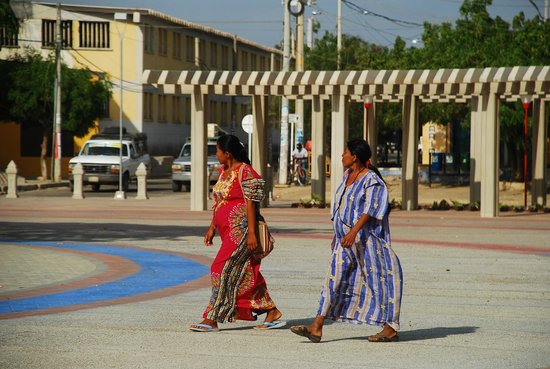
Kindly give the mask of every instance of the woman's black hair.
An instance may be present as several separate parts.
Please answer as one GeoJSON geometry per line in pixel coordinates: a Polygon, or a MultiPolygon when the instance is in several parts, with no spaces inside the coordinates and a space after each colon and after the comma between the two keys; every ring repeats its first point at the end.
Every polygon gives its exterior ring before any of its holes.
{"type": "Polygon", "coordinates": [[[371,149],[368,143],[363,139],[353,138],[355,139],[350,139],[347,143],[347,147],[349,151],[359,159],[368,169],[372,170],[385,182],[379,170],[372,164],[369,161],[372,155],[371,149]]]}
{"type": "Polygon", "coordinates": [[[240,141],[238,137],[233,135],[221,135],[217,140],[217,144],[222,151],[225,152],[231,153],[235,159],[239,161],[250,165],[251,163],[248,157],[247,151],[244,146],[240,141]]]}

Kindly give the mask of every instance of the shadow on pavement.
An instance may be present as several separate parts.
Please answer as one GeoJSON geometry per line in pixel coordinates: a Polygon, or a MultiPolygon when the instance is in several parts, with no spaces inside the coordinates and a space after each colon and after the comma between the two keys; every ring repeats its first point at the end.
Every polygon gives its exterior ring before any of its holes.
{"type": "MultiPolygon", "coordinates": [[[[467,326],[461,327],[439,327],[423,329],[402,331],[399,332],[399,342],[412,341],[417,341],[444,338],[450,336],[468,334],[474,334],[479,327],[467,326]]],[[[286,327],[289,328],[294,325],[308,325],[312,323],[314,319],[297,319],[287,321],[286,327]]],[[[350,340],[367,340],[368,335],[363,336],[334,339],[324,339],[327,337],[323,337],[322,343],[350,340]]],[[[336,323],[335,322],[327,320],[325,326],[336,323]]],[[[341,324],[347,324],[346,322],[341,324]]]]}
{"type": "Polygon", "coordinates": [[[143,241],[148,239],[155,240],[174,240],[182,237],[191,236],[197,236],[202,237],[207,230],[208,224],[203,227],[191,226],[151,225],[124,223],[57,223],[41,224],[26,222],[0,222],[0,238],[6,239],[10,238],[16,240],[65,241],[81,241],[84,239],[88,242],[112,242],[118,240],[136,240],[143,241]]]}
{"type": "Polygon", "coordinates": [[[470,334],[475,333],[479,327],[467,326],[461,327],[439,327],[406,331],[399,332],[400,341],[416,341],[433,339],[442,338],[455,335],[470,334]]]}

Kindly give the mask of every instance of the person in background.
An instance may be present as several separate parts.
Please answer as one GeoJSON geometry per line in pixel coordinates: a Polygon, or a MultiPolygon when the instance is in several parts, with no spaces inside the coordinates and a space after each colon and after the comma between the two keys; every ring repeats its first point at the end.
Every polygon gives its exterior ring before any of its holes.
{"type": "Polygon", "coordinates": [[[359,324],[365,323],[384,327],[379,333],[367,337],[369,342],[392,342],[398,340],[399,319],[403,280],[402,271],[398,257],[391,248],[388,216],[390,211],[387,188],[377,168],[370,164],[371,150],[367,142],[361,139],[352,139],[347,143],[347,147],[342,156],[342,163],[347,168],[342,181],[336,192],[332,216],[334,235],[331,245],[332,253],[315,320],[308,326],[292,326],[291,331],[316,343],[321,341],[325,319],[359,324]]]}
{"type": "Polygon", "coordinates": [[[296,146],[296,149],[294,149],[291,155],[293,159],[293,165],[300,164],[302,168],[306,171],[306,175],[307,173],[307,165],[308,151],[304,148],[303,147],[302,143],[298,142],[296,146]]]}
{"type": "Polygon", "coordinates": [[[285,322],[279,320],[282,315],[268,293],[266,282],[260,271],[261,259],[255,258],[253,251],[258,247],[258,238],[256,234],[257,218],[259,202],[263,199],[265,182],[251,166],[245,148],[235,135],[223,135],[217,141],[216,155],[222,167],[218,180],[213,189],[214,204],[212,222],[204,237],[205,246],[211,246],[217,229],[223,242],[211,266],[212,295],[204,313],[202,322],[191,325],[190,330],[198,332],[211,332],[219,330],[218,323],[239,320],[255,321],[257,316],[266,313],[265,321],[255,329],[270,329],[285,326],[285,322]]]}

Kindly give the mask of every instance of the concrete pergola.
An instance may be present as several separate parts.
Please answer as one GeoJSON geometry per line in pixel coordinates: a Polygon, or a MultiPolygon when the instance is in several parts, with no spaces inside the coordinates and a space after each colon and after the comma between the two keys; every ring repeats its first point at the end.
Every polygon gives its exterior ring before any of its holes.
{"type": "MultiPolygon", "coordinates": [[[[499,176],[499,101],[518,101],[524,94],[532,97],[533,141],[531,190],[533,202],[541,205],[546,203],[546,154],[547,124],[545,120],[545,106],[550,94],[550,66],[530,66],[474,69],[332,71],[274,72],[191,71],[145,70],[142,83],[153,85],[163,94],[191,94],[191,128],[192,156],[191,210],[206,210],[207,199],[206,134],[208,95],[224,95],[251,96],[254,121],[251,164],[265,177],[267,170],[267,98],[271,96],[284,96],[312,101],[312,193],[324,197],[325,191],[324,135],[326,123],[323,118],[323,100],[329,100],[332,106],[331,125],[331,198],[345,170],[339,161],[348,137],[348,106],[351,101],[362,102],[366,96],[371,96],[374,102],[388,101],[401,103],[403,110],[402,208],[409,211],[418,209],[417,140],[419,136],[419,103],[444,102],[471,103],[470,182],[470,201],[480,201],[480,217],[497,217],[499,209],[498,192],[499,176]]],[[[377,127],[371,123],[368,128],[369,145],[377,147],[377,127]]],[[[368,122],[375,122],[375,107],[368,110],[368,122]]]]}

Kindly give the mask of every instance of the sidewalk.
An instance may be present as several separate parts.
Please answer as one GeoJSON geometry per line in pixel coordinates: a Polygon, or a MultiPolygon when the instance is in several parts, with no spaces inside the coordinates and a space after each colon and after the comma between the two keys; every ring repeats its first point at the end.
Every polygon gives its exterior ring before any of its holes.
{"type": "MultiPolygon", "coordinates": [[[[257,332],[250,321],[222,325],[219,333],[195,333],[188,330],[188,325],[198,322],[210,296],[208,277],[196,279],[180,290],[161,289],[157,295],[112,302],[61,312],[0,320],[0,368],[130,368],[247,368],[251,367],[292,368],[550,368],[550,214],[511,213],[496,219],[480,219],[477,212],[405,212],[394,209],[390,217],[393,246],[402,263],[404,274],[404,296],[402,304],[400,342],[389,344],[369,344],[365,337],[378,331],[377,327],[340,324],[327,324],[321,344],[312,344],[284,329],[257,332]]],[[[0,199],[0,301],[32,293],[47,294],[56,289],[74,289],[93,280],[100,287],[107,279],[126,284],[129,291],[148,281],[143,279],[135,286],[125,278],[136,274],[128,255],[110,259],[103,253],[113,248],[139,252],[143,250],[182,255],[204,266],[205,272],[220,243],[217,239],[213,248],[203,247],[202,238],[210,220],[211,212],[187,212],[190,193],[152,193],[149,200],[99,198],[90,192],[84,201],[57,196],[33,196],[32,190],[17,199],[0,199]],[[33,242],[46,242],[68,247],[73,244],[96,245],[100,253],[71,252],[47,246],[32,246],[33,242]]],[[[271,294],[289,325],[309,323],[315,314],[329,254],[331,227],[329,209],[291,209],[284,198],[262,212],[275,233],[276,249],[261,266],[271,294]]],[[[168,263],[162,263],[157,271],[163,277],[168,263]]]]}

